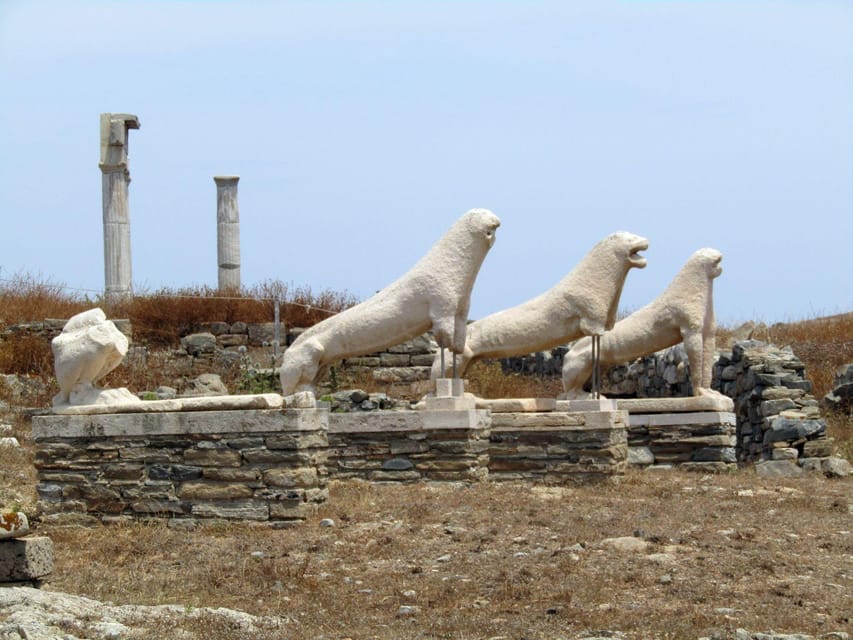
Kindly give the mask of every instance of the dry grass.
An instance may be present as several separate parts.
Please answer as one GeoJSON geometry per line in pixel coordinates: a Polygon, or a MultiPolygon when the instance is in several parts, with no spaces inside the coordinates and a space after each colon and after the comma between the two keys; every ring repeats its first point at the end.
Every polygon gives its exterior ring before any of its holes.
{"type": "Polygon", "coordinates": [[[835,373],[838,367],[844,364],[853,362],[853,312],[822,318],[816,318],[786,323],[778,323],[771,326],[760,326],[754,333],[753,338],[782,346],[790,345],[793,351],[805,364],[808,377],[813,383],[815,396],[821,398],[831,390],[835,373]]]}
{"type": "Polygon", "coordinates": [[[8,280],[0,282],[0,330],[17,323],[39,321],[48,318],[66,318],[96,306],[102,307],[110,318],[126,318],[131,320],[136,341],[143,344],[175,346],[180,337],[195,330],[204,322],[272,322],[274,317],[274,298],[281,300],[281,321],[290,327],[308,327],[355,304],[357,300],[351,293],[326,290],[316,293],[309,287],[293,287],[280,281],[271,280],[224,294],[210,287],[162,288],[152,292],[140,291],[128,300],[111,302],[101,298],[78,295],[62,285],[28,274],[19,274],[8,280]]]}
{"type": "MultiPolygon", "coordinates": [[[[761,480],[747,472],[724,476],[637,471],[617,483],[565,488],[487,483],[470,486],[420,484],[404,486],[332,483],[329,505],[299,528],[286,530],[230,524],[209,524],[189,533],[175,531],[158,522],[93,528],[42,528],[56,543],[56,570],[45,587],[116,602],[143,604],[178,603],[188,607],[223,606],[286,619],[283,630],[262,633],[264,638],[565,638],[587,629],[617,629],[630,638],[692,638],[737,628],[818,634],[833,630],[850,630],[853,623],[853,533],[850,529],[852,480],[761,480]],[[600,546],[604,538],[635,535],[650,543],[646,552],[616,552],[600,546]],[[399,615],[402,604],[418,607],[414,615],[399,615]],[[321,516],[335,519],[335,528],[319,527],[321,516]]],[[[204,619],[195,621],[194,637],[214,640],[231,637],[232,631],[205,627],[204,619]]]]}
{"type": "Polygon", "coordinates": [[[472,364],[466,373],[467,390],[483,398],[490,398],[555,397],[562,392],[562,381],[557,377],[541,377],[516,373],[504,374],[499,361],[479,361],[472,364]]]}

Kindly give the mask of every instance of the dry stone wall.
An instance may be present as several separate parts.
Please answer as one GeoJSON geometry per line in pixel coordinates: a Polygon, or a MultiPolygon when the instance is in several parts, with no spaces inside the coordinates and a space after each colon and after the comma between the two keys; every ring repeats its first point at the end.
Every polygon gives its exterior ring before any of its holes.
{"type": "Polygon", "coordinates": [[[489,477],[493,480],[526,480],[554,484],[579,483],[607,478],[624,473],[627,462],[627,441],[626,430],[628,414],[621,410],[582,413],[551,412],[545,413],[493,413],[489,450],[489,477]]]}
{"type": "Polygon", "coordinates": [[[765,463],[758,466],[760,473],[796,473],[798,468],[824,471],[832,451],[832,439],[826,436],[826,423],[821,417],[818,401],[811,395],[812,385],[804,376],[804,364],[797,358],[789,347],[780,348],[757,341],[749,340],[735,343],[731,353],[721,355],[715,364],[714,375],[715,384],[724,393],[734,399],[737,422],[738,460],[765,463]]]}
{"type": "Polygon", "coordinates": [[[361,478],[366,480],[406,482],[420,480],[453,481],[479,481],[489,477],[489,444],[490,420],[487,411],[437,412],[385,411],[370,413],[347,413],[331,414],[329,422],[329,471],[333,478],[361,478]]]}
{"type": "Polygon", "coordinates": [[[295,411],[252,410],[248,411],[202,411],[173,413],[84,415],[80,416],[36,416],[33,420],[33,433],[37,448],[35,462],[39,477],[37,488],[43,517],[49,520],[116,520],[126,517],[225,518],[286,523],[302,520],[328,498],[326,467],[328,445],[325,412],[310,410],[295,411]]]}

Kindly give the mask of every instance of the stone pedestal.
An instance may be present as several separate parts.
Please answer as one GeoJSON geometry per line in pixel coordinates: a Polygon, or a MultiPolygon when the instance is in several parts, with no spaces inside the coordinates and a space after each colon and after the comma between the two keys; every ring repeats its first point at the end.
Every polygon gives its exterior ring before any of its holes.
{"type": "Polygon", "coordinates": [[[0,583],[35,582],[42,580],[53,571],[54,563],[54,549],[52,541],[48,537],[38,536],[18,538],[0,541],[0,583]]]}
{"type": "Polygon", "coordinates": [[[436,393],[435,397],[427,397],[425,403],[425,407],[427,411],[467,411],[476,409],[476,401],[473,395],[465,394],[464,389],[464,380],[457,378],[440,378],[436,380],[436,393]]]}
{"type": "Polygon", "coordinates": [[[108,298],[122,297],[130,295],[132,288],[130,226],[128,198],[128,186],[130,182],[130,175],[128,169],[128,133],[130,129],[137,129],[141,126],[136,115],[104,113],[100,117],[100,141],[101,157],[99,165],[102,172],[102,193],[105,277],[105,293],[108,298]]]}
{"type": "Polygon", "coordinates": [[[125,518],[220,518],[246,520],[292,522],[303,520],[327,499],[328,411],[312,409],[287,409],[283,410],[224,410],[36,416],[33,421],[40,506],[45,522],[113,521],[125,518]]]}
{"type": "Polygon", "coordinates": [[[329,468],[332,478],[359,478],[375,481],[407,482],[421,480],[476,481],[488,478],[489,414],[485,411],[399,411],[329,414],[329,468]]]}
{"type": "Polygon", "coordinates": [[[628,415],[623,411],[596,411],[592,412],[502,413],[493,414],[489,451],[489,480],[529,480],[553,484],[581,483],[592,480],[600,480],[624,473],[626,468],[627,450],[626,426],[628,415]]]}
{"type": "Polygon", "coordinates": [[[704,471],[723,471],[736,468],[735,433],[736,418],[732,412],[694,412],[641,414],[630,413],[628,439],[632,463],[641,465],[652,464],[673,464],[685,469],[704,471]]]}
{"type": "Polygon", "coordinates": [[[217,186],[217,227],[218,283],[219,291],[239,290],[241,286],[240,262],[240,245],[239,212],[237,196],[237,186],[240,176],[215,176],[214,180],[217,186]]]}

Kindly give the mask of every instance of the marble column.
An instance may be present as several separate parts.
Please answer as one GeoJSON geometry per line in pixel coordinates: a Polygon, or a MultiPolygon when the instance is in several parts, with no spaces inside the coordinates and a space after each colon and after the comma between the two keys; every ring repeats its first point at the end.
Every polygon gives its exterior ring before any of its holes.
{"type": "Polygon", "coordinates": [[[128,186],[130,182],[128,167],[128,133],[130,129],[138,129],[140,124],[137,116],[128,114],[101,113],[100,118],[100,143],[101,157],[99,165],[102,172],[102,191],[105,281],[105,295],[108,299],[129,296],[132,290],[130,228],[128,198],[128,186]]]}
{"type": "Polygon", "coordinates": [[[217,238],[218,260],[218,282],[219,290],[239,290],[241,286],[240,265],[240,250],[239,211],[237,197],[237,184],[240,176],[215,176],[214,180],[217,186],[217,238]]]}

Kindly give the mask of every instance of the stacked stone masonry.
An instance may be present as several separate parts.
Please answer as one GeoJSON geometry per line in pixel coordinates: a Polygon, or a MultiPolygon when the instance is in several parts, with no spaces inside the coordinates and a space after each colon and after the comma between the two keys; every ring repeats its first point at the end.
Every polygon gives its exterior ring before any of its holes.
{"type": "Polygon", "coordinates": [[[715,365],[714,377],[716,386],[735,401],[737,454],[739,461],[765,462],[774,463],[766,468],[802,467],[807,470],[821,471],[832,451],[832,439],[826,436],[826,423],[821,417],[818,401],[811,395],[812,385],[804,376],[804,365],[789,348],[780,348],[757,341],[736,342],[730,354],[721,355],[715,365]]]}
{"type": "Polygon", "coordinates": [[[32,424],[37,448],[35,464],[39,475],[38,493],[43,517],[49,520],[88,519],[116,520],[123,517],[216,518],[287,522],[303,520],[328,498],[326,412],[314,410],[252,410],[248,411],[206,411],[141,414],[137,413],[78,416],[35,416],[32,424]]]}
{"type": "Polygon", "coordinates": [[[627,462],[626,412],[567,413],[563,412],[493,414],[484,410],[440,411],[395,411],[331,414],[325,409],[303,410],[249,410],[35,416],[33,422],[41,518],[55,522],[118,521],[128,518],[204,519],[217,518],[289,523],[301,521],[327,499],[329,477],[393,482],[434,481],[530,480],[558,484],[606,478],[623,473],[627,462]]]}
{"type": "Polygon", "coordinates": [[[735,415],[728,412],[702,412],[657,414],[642,414],[634,413],[630,415],[628,432],[629,462],[634,465],[677,465],[684,469],[703,471],[726,471],[736,468],[736,456],[735,415]]]}
{"type": "Polygon", "coordinates": [[[360,478],[372,481],[410,481],[425,480],[448,481],[480,481],[489,477],[489,414],[485,411],[471,410],[443,412],[391,411],[368,413],[347,413],[331,414],[329,422],[329,470],[332,478],[360,478]]]}
{"type": "Polygon", "coordinates": [[[526,480],[552,484],[580,483],[592,480],[599,480],[624,473],[627,459],[627,441],[626,430],[628,414],[622,410],[578,413],[555,412],[529,413],[493,413],[489,450],[489,477],[493,480],[526,480]]]}

